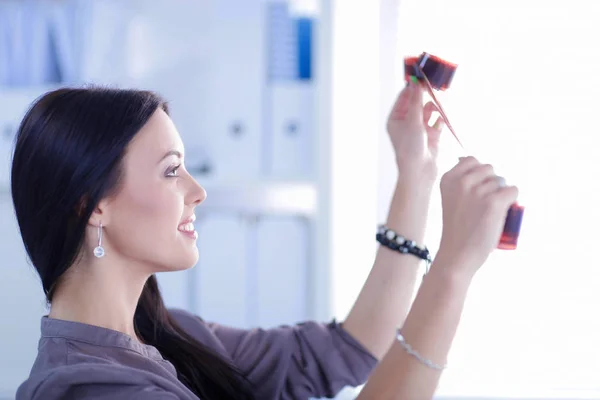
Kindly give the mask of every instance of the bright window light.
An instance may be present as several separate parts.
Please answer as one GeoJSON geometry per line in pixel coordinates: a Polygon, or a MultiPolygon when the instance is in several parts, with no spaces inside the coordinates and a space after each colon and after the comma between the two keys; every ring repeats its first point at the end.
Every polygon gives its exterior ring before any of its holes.
{"type": "MultiPolygon", "coordinates": [[[[518,185],[526,209],[518,251],[495,251],[474,281],[446,371],[439,388],[439,395],[489,397],[600,398],[600,265],[595,262],[600,241],[600,138],[596,94],[600,85],[600,55],[598,43],[600,36],[600,2],[572,1],[505,0],[497,2],[469,0],[400,0],[398,53],[403,56],[427,51],[459,64],[452,87],[440,98],[468,153],[496,166],[497,172],[518,185]]],[[[446,129],[442,169],[450,168],[461,153],[446,129]]],[[[441,228],[441,215],[437,199],[433,205],[429,227],[431,247],[435,247],[441,228]]]]}

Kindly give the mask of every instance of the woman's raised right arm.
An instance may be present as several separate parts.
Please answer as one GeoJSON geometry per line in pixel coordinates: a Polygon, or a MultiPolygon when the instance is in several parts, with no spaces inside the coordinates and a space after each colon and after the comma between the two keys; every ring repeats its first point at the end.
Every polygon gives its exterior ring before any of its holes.
{"type": "Polygon", "coordinates": [[[372,375],[357,399],[399,400],[430,399],[434,395],[459,323],[467,293],[473,276],[499,242],[508,209],[518,196],[517,188],[504,186],[502,179],[496,176],[491,166],[480,164],[474,157],[461,158],[457,165],[442,178],[443,233],[439,251],[428,274],[423,281],[404,324],[397,338],[372,375]]]}

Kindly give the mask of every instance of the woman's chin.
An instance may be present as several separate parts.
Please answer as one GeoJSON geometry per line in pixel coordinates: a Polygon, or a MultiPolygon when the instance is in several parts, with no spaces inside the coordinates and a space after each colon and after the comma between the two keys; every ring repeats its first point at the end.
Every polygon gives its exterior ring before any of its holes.
{"type": "Polygon", "coordinates": [[[168,265],[165,265],[165,272],[171,272],[182,271],[186,270],[191,269],[198,263],[199,257],[198,249],[195,247],[194,251],[186,252],[188,254],[181,254],[177,260],[173,260],[174,262],[168,265]]]}

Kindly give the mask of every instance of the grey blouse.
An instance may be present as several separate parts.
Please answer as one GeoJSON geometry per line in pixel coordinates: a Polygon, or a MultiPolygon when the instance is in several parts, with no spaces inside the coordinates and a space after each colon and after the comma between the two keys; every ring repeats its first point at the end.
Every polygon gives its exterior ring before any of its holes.
{"type": "MultiPolygon", "coordinates": [[[[163,359],[155,347],[141,344],[123,333],[95,326],[43,317],[41,323],[41,337],[38,348],[38,353],[29,378],[18,388],[16,400],[139,400],[199,400],[177,378],[176,371],[171,363],[163,359]]],[[[356,386],[365,382],[377,361],[335,321],[328,324],[312,322],[266,330],[262,329],[243,330],[205,322],[196,316],[180,310],[171,310],[172,314],[185,330],[198,340],[231,360],[255,385],[257,399],[307,399],[313,397],[334,397],[345,385],[356,386]]]]}

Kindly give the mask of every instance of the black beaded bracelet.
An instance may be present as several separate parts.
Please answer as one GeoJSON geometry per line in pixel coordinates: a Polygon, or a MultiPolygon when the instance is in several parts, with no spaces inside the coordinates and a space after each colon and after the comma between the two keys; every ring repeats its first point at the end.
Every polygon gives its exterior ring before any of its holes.
{"type": "Polygon", "coordinates": [[[383,225],[379,225],[376,237],[377,241],[382,245],[392,250],[405,254],[412,254],[427,262],[427,268],[431,264],[432,260],[431,256],[427,247],[419,248],[414,241],[409,240],[383,225]]]}

